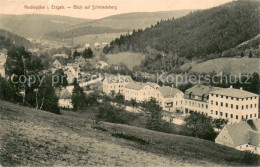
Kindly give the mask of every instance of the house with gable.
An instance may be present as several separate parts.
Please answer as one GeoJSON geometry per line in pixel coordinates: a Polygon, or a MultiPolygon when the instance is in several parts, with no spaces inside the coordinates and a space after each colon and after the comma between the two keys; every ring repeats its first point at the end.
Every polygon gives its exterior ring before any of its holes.
{"type": "Polygon", "coordinates": [[[183,102],[184,93],[181,91],[179,89],[167,86],[162,86],[157,89],[157,91],[155,91],[154,98],[158,101],[159,105],[163,108],[163,110],[172,112],[173,111],[180,110],[178,111],[183,111],[183,106],[182,108],[183,102]]]}
{"type": "Polygon", "coordinates": [[[247,120],[249,121],[238,122],[240,123],[229,124],[224,127],[220,132],[216,139],[215,138],[215,143],[216,143],[230,147],[243,151],[249,151],[260,155],[260,120],[247,120]]]}

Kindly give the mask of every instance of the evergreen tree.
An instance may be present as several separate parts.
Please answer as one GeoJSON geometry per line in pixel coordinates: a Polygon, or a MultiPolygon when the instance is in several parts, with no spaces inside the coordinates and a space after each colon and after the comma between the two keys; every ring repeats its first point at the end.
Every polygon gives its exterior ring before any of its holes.
{"type": "Polygon", "coordinates": [[[74,84],[74,88],[72,94],[72,98],[73,110],[75,111],[79,111],[77,110],[83,109],[84,105],[85,107],[86,100],[86,96],[83,90],[79,85],[76,78],[74,80],[73,86],[74,84]]]}
{"type": "Polygon", "coordinates": [[[94,54],[93,56],[93,50],[92,52],[91,48],[86,48],[88,49],[85,49],[82,55],[84,59],[85,58],[88,59],[93,58],[94,54]]]}

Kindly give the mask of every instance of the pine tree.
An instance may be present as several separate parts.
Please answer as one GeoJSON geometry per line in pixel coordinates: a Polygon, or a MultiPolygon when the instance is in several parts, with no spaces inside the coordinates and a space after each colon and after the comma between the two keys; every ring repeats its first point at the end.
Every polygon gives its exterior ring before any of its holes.
{"type": "Polygon", "coordinates": [[[79,111],[77,110],[83,109],[83,108],[85,105],[86,100],[86,96],[83,90],[79,85],[76,78],[74,80],[73,86],[74,84],[74,88],[72,94],[72,98],[73,110],[75,111],[79,111]]]}

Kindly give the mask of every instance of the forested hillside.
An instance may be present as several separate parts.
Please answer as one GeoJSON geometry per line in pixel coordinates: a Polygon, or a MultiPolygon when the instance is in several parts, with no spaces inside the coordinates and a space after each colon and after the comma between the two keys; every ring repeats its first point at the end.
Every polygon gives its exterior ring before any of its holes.
{"type": "Polygon", "coordinates": [[[63,39],[76,37],[85,35],[94,34],[99,34],[112,33],[125,32],[128,30],[124,29],[115,29],[107,27],[101,27],[85,26],[81,26],[83,27],[79,27],[72,29],[64,31],[53,31],[48,33],[44,35],[44,38],[49,39],[63,39]]]}
{"type": "Polygon", "coordinates": [[[30,42],[26,39],[15,34],[14,34],[2,29],[0,29],[0,49],[5,48],[7,48],[13,46],[22,46],[26,48],[28,48],[32,46],[30,42]]]}
{"type": "Polygon", "coordinates": [[[188,59],[192,59],[204,58],[211,54],[217,54],[234,47],[258,35],[260,31],[259,14],[260,1],[250,1],[241,0],[233,2],[221,6],[201,11],[193,12],[186,16],[176,19],[159,22],[155,25],[143,30],[134,31],[131,35],[129,34],[123,35],[111,42],[109,46],[104,48],[104,53],[111,53],[124,51],[147,52],[147,47],[157,50],[166,54],[178,55],[178,57],[184,57],[188,59]]]}

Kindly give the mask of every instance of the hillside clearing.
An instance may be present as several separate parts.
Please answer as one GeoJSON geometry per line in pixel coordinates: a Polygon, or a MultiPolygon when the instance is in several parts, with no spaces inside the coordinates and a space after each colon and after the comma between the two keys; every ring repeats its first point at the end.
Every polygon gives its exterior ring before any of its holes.
{"type": "Polygon", "coordinates": [[[206,61],[198,64],[193,65],[192,69],[190,69],[194,72],[201,73],[210,73],[214,71],[215,72],[218,74],[221,72],[224,72],[232,74],[247,73],[253,74],[251,73],[256,72],[260,73],[260,58],[249,58],[245,57],[243,58],[219,58],[211,60],[206,61]]]}
{"type": "Polygon", "coordinates": [[[145,57],[145,55],[140,53],[124,52],[116,54],[110,54],[106,56],[108,60],[107,61],[109,65],[115,64],[114,65],[118,64],[123,63],[130,69],[131,69],[135,66],[137,66],[141,64],[141,62],[145,57]]]}
{"type": "Polygon", "coordinates": [[[9,166],[22,165],[20,166],[57,165],[61,166],[72,165],[105,166],[103,165],[113,166],[117,165],[124,166],[157,166],[204,165],[208,166],[225,165],[239,165],[244,156],[242,152],[199,139],[177,135],[161,133],[131,126],[101,122],[99,126],[106,130],[103,131],[92,128],[93,124],[93,120],[82,117],[76,113],[71,114],[69,111],[63,111],[61,115],[57,115],[43,111],[39,111],[2,101],[0,101],[0,137],[1,141],[0,160],[0,164],[4,166],[9,166]],[[131,135],[133,140],[148,141],[149,145],[143,145],[139,143],[121,138],[111,136],[111,133],[123,133],[126,137],[131,135]]]}

